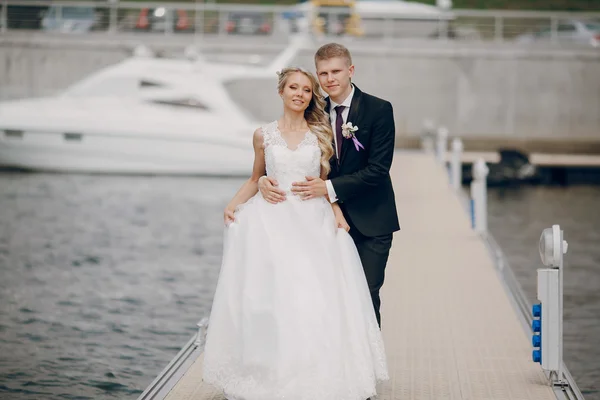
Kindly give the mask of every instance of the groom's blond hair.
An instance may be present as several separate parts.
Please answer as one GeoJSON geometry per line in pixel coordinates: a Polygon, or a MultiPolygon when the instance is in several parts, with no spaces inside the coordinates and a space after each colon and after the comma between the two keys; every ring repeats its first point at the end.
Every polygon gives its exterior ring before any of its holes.
{"type": "Polygon", "coordinates": [[[329,43],[320,47],[315,54],[315,65],[320,61],[338,57],[345,58],[348,66],[352,66],[352,58],[350,53],[348,49],[344,46],[338,43],[329,43]]]}

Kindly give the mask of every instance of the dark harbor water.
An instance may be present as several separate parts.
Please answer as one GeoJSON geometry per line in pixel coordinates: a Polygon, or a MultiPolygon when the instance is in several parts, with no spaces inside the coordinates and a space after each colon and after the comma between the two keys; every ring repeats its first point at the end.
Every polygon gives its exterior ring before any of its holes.
{"type": "Polygon", "coordinates": [[[36,174],[2,174],[0,182],[0,399],[135,399],[183,346],[196,330],[196,324],[210,307],[220,264],[222,237],[221,211],[239,186],[240,181],[216,179],[158,177],[121,177],[36,174]]]}
{"type": "MultiPolygon", "coordinates": [[[[219,269],[222,244],[222,209],[241,184],[242,180],[183,177],[131,177],[5,173],[0,175],[0,399],[20,400],[47,399],[135,399],[197,330],[195,325],[209,310],[219,269]]],[[[533,187],[511,190],[491,189],[489,195],[490,229],[507,254],[520,281],[532,303],[535,298],[536,269],[541,267],[537,250],[538,239],[542,229],[558,222],[563,227],[569,246],[565,279],[565,360],[587,400],[600,399],[600,216],[596,212],[600,196],[600,188],[583,186],[566,188],[533,187]]]]}

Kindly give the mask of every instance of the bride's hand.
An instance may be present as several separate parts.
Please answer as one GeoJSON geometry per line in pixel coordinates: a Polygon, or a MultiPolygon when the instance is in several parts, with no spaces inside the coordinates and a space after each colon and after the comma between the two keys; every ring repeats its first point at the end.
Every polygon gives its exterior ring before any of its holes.
{"type": "Polygon", "coordinates": [[[235,216],[234,214],[235,210],[228,206],[228,207],[225,208],[224,213],[224,222],[226,226],[227,226],[232,223],[235,222],[235,216]]]}
{"type": "Polygon", "coordinates": [[[347,232],[349,232],[350,228],[350,227],[347,222],[342,213],[340,212],[341,213],[336,213],[335,219],[337,228],[341,228],[345,230],[347,232]]]}

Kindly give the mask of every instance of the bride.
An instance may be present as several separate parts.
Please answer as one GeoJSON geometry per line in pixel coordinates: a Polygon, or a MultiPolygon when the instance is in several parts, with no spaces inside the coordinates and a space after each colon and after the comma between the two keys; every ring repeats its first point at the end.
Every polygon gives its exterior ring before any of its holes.
{"type": "Polygon", "coordinates": [[[278,90],[283,102],[283,117],[256,130],[253,137],[255,159],[251,178],[243,185],[226,208],[224,215],[226,227],[222,265],[211,312],[204,354],[204,381],[222,389],[228,399],[241,400],[364,400],[376,394],[376,382],[388,379],[384,347],[358,252],[348,232],[349,228],[337,203],[332,204],[324,197],[304,200],[290,191],[292,183],[305,180],[306,176],[327,177],[333,152],[333,135],[317,80],[311,73],[299,68],[287,68],[279,73],[278,90]],[[278,181],[279,187],[286,191],[286,200],[276,204],[268,203],[258,191],[258,179],[265,173],[278,181]]]}

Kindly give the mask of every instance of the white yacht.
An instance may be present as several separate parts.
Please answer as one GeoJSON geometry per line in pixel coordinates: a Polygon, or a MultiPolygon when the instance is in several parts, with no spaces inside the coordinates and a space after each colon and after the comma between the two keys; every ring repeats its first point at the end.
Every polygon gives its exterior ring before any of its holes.
{"type": "Polygon", "coordinates": [[[17,100],[0,103],[0,166],[29,170],[95,173],[153,174],[190,174],[228,176],[245,176],[250,174],[253,162],[252,133],[261,123],[248,116],[230,97],[223,84],[235,78],[268,78],[276,80],[276,71],[289,64],[302,44],[302,40],[296,38],[268,67],[208,63],[190,50],[186,59],[159,59],[147,54],[138,54],[117,64],[98,71],[73,85],[57,96],[17,100]]]}

